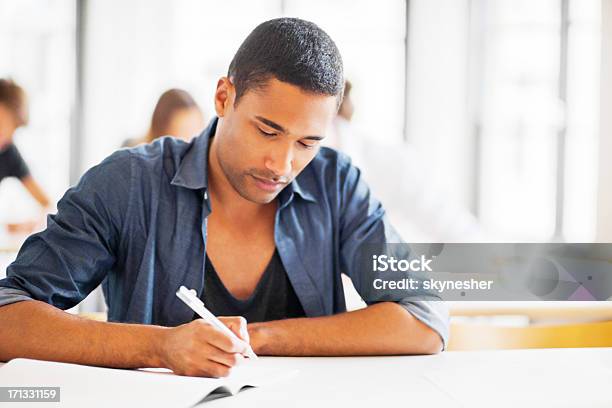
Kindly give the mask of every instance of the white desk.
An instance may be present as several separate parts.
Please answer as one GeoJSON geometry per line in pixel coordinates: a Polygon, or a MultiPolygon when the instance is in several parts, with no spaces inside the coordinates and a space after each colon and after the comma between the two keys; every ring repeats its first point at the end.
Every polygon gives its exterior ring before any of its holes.
{"type": "MultiPolygon", "coordinates": [[[[199,407],[316,407],[467,407],[612,407],[612,401],[612,348],[598,349],[560,349],[464,352],[448,352],[433,356],[314,358],[280,358],[262,357],[261,364],[275,368],[299,369],[299,373],[283,382],[243,391],[237,395],[203,403],[199,407]]],[[[95,401],[83,401],[82,407],[95,405],[95,401]]],[[[107,390],[120,397],[121,389],[107,390]]],[[[71,390],[62,388],[63,393],[71,390]]]]}
{"type": "Polygon", "coordinates": [[[282,367],[299,368],[300,374],[286,383],[244,391],[236,396],[208,402],[199,406],[222,407],[250,406],[255,407],[405,407],[498,407],[502,406],[517,407],[612,407],[612,401],[612,348],[600,349],[556,349],[467,352],[448,352],[432,356],[336,358],[266,358],[266,364],[282,367]]]}

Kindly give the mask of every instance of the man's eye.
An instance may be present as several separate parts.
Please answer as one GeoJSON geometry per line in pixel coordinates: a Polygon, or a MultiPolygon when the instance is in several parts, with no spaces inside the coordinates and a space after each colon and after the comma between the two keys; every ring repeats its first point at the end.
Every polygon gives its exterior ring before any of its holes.
{"type": "Polygon", "coordinates": [[[310,149],[314,148],[317,145],[313,144],[307,144],[303,142],[299,142],[300,145],[305,148],[310,149]]]}
{"type": "Polygon", "coordinates": [[[263,134],[265,136],[274,136],[277,134],[275,133],[270,133],[263,130],[259,128],[258,129],[262,135],[263,134]]]}

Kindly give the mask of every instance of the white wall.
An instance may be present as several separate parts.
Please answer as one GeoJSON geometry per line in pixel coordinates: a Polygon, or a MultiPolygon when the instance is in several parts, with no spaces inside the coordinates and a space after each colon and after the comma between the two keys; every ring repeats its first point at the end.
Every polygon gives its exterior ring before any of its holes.
{"type": "Polygon", "coordinates": [[[612,0],[602,0],[602,15],[601,68],[601,91],[599,153],[599,169],[598,174],[599,182],[598,189],[597,234],[597,242],[612,242],[612,161],[610,157],[612,150],[612,30],[612,0]]]}
{"type": "Polygon", "coordinates": [[[135,0],[131,1],[107,0],[93,0],[88,2],[86,18],[86,37],[84,43],[84,131],[84,149],[81,163],[82,171],[99,162],[119,147],[124,139],[144,135],[157,98],[165,88],[171,85],[173,29],[173,8],[167,0],[135,0]]]}
{"type": "Polygon", "coordinates": [[[111,153],[127,137],[141,136],[145,131],[157,97],[168,87],[183,87],[193,95],[209,118],[213,113],[213,96],[218,78],[226,74],[231,59],[243,40],[258,23],[284,15],[312,20],[328,32],[337,43],[343,56],[347,75],[353,82],[353,96],[356,106],[354,121],[374,139],[400,143],[402,138],[404,73],[404,0],[392,0],[383,5],[366,0],[353,1],[249,0],[204,1],[192,0],[158,0],[146,1],[90,0],[88,4],[85,49],[85,84],[84,153],[81,170],[89,168],[111,153]]]}
{"type": "Polygon", "coordinates": [[[472,188],[470,177],[472,157],[469,137],[468,82],[468,39],[469,29],[468,0],[411,0],[409,38],[408,86],[409,96],[407,107],[408,113],[408,141],[418,149],[424,162],[428,164],[428,173],[432,182],[449,193],[448,200],[469,209],[472,188]]]}
{"type": "MultiPolygon", "coordinates": [[[[42,186],[53,201],[58,200],[68,186],[69,140],[74,89],[73,82],[75,69],[74,58],[74,3],[70,1],[52,0],[42,3],[34,0],[20,1],[0,0],[0,77],[10,77],[26,90],[29,99],[30,123],[16,131],[14,141],[28,164],[33,176],[42,186]]],[[[3,223],[29,220],[39,215],[39,205],[27,192],[20,182],[14,179],[4,179],[0,186],[0,230],[3,223]]]]}

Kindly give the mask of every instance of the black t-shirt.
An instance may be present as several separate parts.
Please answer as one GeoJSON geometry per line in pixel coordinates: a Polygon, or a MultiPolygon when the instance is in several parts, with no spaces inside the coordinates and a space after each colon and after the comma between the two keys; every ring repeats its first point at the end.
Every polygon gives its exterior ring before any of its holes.
{"type": "Polygon", "coordinates": [[[14,144],[9,144],[5,149],[0,151],[0,181],[7,177],[15,177],[21,179],[27,177],[30,173],[27,165],[23,159],[17,148],[14,144]]]}
{"type": "Polygon", "coordinates": [[[223,284],[207,255],[205,262],[205,288],[203,293],[202,300],[207,308],[216,316],[244,316],[248,322],[258,322],[300,317],[305,317],[305,313],[288,277],[277,250],[271,260],[251,296],[245,300],[240,300],[234,297],[223,284]]]}

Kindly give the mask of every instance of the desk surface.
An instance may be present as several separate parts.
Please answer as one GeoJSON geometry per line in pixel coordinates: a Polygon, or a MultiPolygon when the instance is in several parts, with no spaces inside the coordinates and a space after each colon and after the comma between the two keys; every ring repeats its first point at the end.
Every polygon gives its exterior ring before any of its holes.
{"type": "Polygon", "coordinates": [[[266,358],[266,364],[300,369],[299,375],[290,382],[243,392],[233,397],[217,400],[200,406],[225,407],[250,405],[254,406],[281,407],[291,400],[291,406],[306,407],[346,406],[351,407],[398,406],[458,407],[465,406],[591,406],[612,406],[612,395],[609,391],[609,385],[612,381],[612,348],[598,349],[557,349],[463,352],[448,352],[432,356],[373,357],[339,358],[266,358]]]}
{"type": "MultiPolygon", "coordinates": [[[[465,352],[447,352],[433,356],[309,358],[261,357],[260,365],[278,369],[299,369],[298,374],[282,382],[244,391],[237,395],[200,404],[201,407],[260,407],[358,407],[393,406],[462,407],[519,406],[572,407],[577,406],[600,407],[612,407],[612,393],[608,392],[612,379],[612,348],[594,349],[553,349],[465,352]]],[[[92,401],[83,403],[83,407],[92,406],[92,401]]]]}

